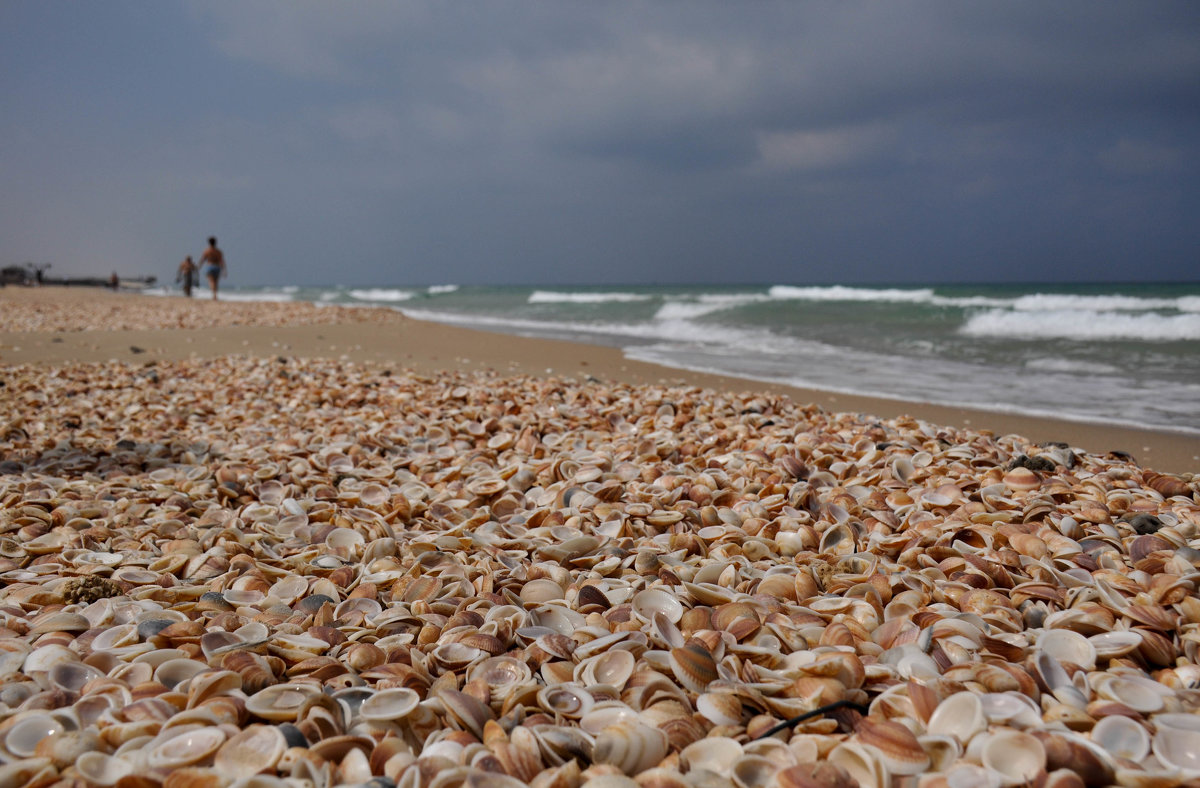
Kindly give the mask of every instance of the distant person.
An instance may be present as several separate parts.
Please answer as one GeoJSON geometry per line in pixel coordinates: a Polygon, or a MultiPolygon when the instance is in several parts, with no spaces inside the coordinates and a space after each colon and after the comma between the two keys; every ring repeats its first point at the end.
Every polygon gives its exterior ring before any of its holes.
{"type": "Polygon", "coordinates": [[[190,298],[192,295],[192,289],[197,270],[197,266],[190,255],[187,255],[179,267],[176,282],[181,283],[185,296],[190,298]]]}
{"type": "Polygon", "coordinates": [[[216,237],[210,237],[208,241],[209,247],[201,254],[201,262],[203,266],[203,272],[210,285],[213,300],[217,300],[219,278],[226,275],[226,266],[224,256],[217,246],[217,241],[216,237]]]}
{"type": "Polygon", "coordinates": [[[111,288],[115,291],[119,289],[119,278],[118,273],[114,271],[111,275],[110,280],[110,284],[111,288]]]}

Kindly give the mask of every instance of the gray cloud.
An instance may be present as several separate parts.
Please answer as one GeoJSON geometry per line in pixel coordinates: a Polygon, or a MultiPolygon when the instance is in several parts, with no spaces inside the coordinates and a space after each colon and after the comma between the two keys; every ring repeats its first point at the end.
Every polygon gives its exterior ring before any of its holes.
{"type": "Polygon", "coordinates": [[[16,142],[0,152],[0,176],[28,188],[4,198],[6,254],[127,252],[147,264],[191,250],[179,240],[224,231],[245,281],[513,281],[544,282],[700,279],[861,281],[1126,276],[1131,269],[1159,278],[1192,276],[1200,100],[1200,12],[1194,4],[901,2],[891,3],[488,4],[248,2],[165,4],[147,21],[137,5],[118,5],[95,20],[111,50],[135,47],[150,33],[184,41],[178,50],[148,55],[152,68],[81,41],[80,63],[56,62],[47,46],[54,14],[23,5],[25,44],[0,34],[34,58],[0,92],[9,113],[0,130],[16,142]],[[87,242],[53,236],[54,217],[70,217],[87,242]]]}

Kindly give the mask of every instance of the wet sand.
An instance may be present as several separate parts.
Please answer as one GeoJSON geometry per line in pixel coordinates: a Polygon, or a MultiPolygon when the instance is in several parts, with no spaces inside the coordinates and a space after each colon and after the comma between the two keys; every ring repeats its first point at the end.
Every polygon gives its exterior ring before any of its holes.
{"type": "Polygon", "coordinates": [[[307,304],[213,303],[207,299],[159,298],[81,288],[9,288],[0,290],[0,364],[46,364],[117,360],[143,363],[241,354],[383,362],[426,375],[445,370],[493,370],[503,375],[582,377],[635,384],[654,383],[684,384],[728,392],[756,391],[786,395],[797,403],[817,405],[829,411],[869,414],[885,419],[906,416],[938,425],[967,428],[997,435],[1021,435],[1035,444],[1057,442],[1094,453],[1125,452],[1144,467],[1171,473],[1200,473],[1200,439],[1180,434],[827,392],[666,368],[626,359],[619,349],[569,342],[501,335],[409,319],[388,310],[321,307],[307,304]]]}

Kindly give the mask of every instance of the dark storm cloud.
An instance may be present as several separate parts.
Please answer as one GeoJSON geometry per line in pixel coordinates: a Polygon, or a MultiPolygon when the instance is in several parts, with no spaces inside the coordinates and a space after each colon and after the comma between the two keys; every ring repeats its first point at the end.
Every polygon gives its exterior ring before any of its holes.
{"type": "MultiPolygon", "coordinates": [[[[130,5],[97,18],[112,49],[169,34],[186,55],[157,54],[158,78],[147,77],[136,57],[104,54],[72,71],[35,48],[54,16],[22,5],[26,49],[42,61],[2,89],[5,102],[47,126],[0,157],[0,173],[32,183],[48,173],[52,184],[32,187],[7,221],[45,231],[56,215],[90,210],[105,220],[81,220],[106,251],[134,244],[165,256],[169,236],[226,227],[255,281],[353,282],[711,280],[806,281],[1194,277],[1197,156],[1200,104],[1200,8],[1191,3],[896,3],[342,4],[244,2],[161,7],[148,22],[130,5]],[[101,204],[99,180],[129,208],[101,204]],[[53,153],[72,151],[70,166],[53,153]]],[[[17,232],[27,250],[41,235],[17,232]]]]}

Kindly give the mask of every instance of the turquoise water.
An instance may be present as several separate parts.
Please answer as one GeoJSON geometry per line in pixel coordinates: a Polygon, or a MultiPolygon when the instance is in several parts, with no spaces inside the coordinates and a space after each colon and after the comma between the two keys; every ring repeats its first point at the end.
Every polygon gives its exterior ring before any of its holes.
{"type": "Polygon", "coordinates": [[[622,347],[628,357],[691,370],[710,371],[827,390],[1097,422],[1126,424],[1200,435],[1200,284],[1095,285],[908,286],[891,288],[752,286],[576,288],[486,287],[253,288],[228,292],[230,299],[298,300],[397,308],[410,316],[497,332],[574,340],[622,347]]]}

